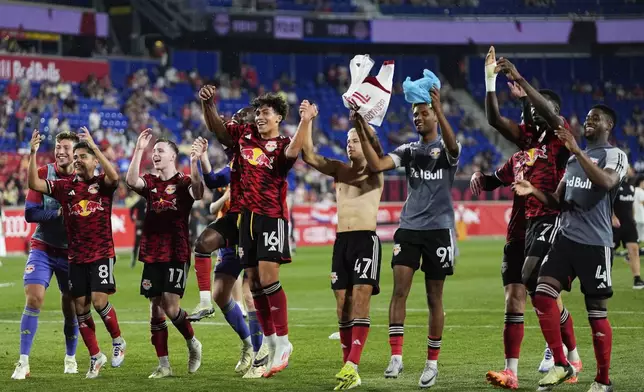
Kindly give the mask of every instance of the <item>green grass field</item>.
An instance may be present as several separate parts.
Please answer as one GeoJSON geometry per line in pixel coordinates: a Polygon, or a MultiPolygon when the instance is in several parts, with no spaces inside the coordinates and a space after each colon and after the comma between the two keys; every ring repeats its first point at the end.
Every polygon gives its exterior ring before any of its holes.
{"type": "MultiPolygon", "coordinates": [[[[289,300],[290,337],[295,349],[289,368],[272,379],[243,380],[233,372],[239,353],[238,339],[218,311],[214,319],[195,324],[195,330],[204,347],[202,367],[196,375],[187,375],[187,349],[178,332],[170,325],[170,357],[175,377],[161,380],[146,379],[158,363],[149,336],[147,301],[139,295],[141,264],[131,271],[128,257],[124,256],[115,269],[119,292],[112,297],[128,347],[124,365],[119,369],[105,368],[98,380],[84,380],[88,364],[87,352],[81,340],[78,347],[79,375],[63,375],[64,342],[57,289],[51,290],[40,317],[40,323],[30,361],[31,377],[24,381],[12,381],[10,377],[19,353],[19,322],[24,303],[22,284],[24,257],[5,258],[0,269],[0,283],[15,283],[0,290],[0,391],[39,390],[45,391],[87,389],[117,391],[147,391],[158,388],[187,391],[230,391],[251,388],[263,391],[330,391],[335,385],[334,374],[341,368],[341,352],[338,341],[329,340],[328,336],[337,330],[333,296],[329,286],[331,247],[300,248],[293,264],[282,269],[282,282],[289,300]]],[[[439,365],[439,379],[433,390],[462,392],[493,390],[484,382],[485,374],[490,369],[500,370],[503,365],[502,329],[503,325],[503,293],[500,278],[501,241],[470,240],[461,244],[455,275],[447,280],[445,296],[446,325],[439,365]]],[[[421,274],[417,275],[408,304],[404,353],[405,373],[397,380],[385,380],[382,375],[389,358],[387,309],[392,285],[390,263],[391,245],[384,245],[381,283],[383,293],[372,300],[372,327],[360,367],[364,391],[388,391],[415,390],[426,356],[427,315],[421,274]]],[[[628,266],[618,257],[613,270],[614,297],[609,303],[609,315],[614,331],[612,378],[616,391],[644,391],[644,291],[634,292],[628,266]]],[[[564,300],[574,318],[579,350],[584,364],[579,385],[558,387],[562,391],[587,391],[596,371],[590,333],[581,295],[576,284],[572,294],[564,294],[564,300]]],[[[533,309],[529,305],[526,314],[526,332],[519,372],[521,390],[535,390],[539,376],[536,370],[544,348],[544,342],[533,309]]],[[[196,305],[198,296],[193,273],[183,305],[187,310],[196,305]]],[[[98,339],[104,351],[109,352],[111,342],[101,322],[96,316],[98,339]]]]}

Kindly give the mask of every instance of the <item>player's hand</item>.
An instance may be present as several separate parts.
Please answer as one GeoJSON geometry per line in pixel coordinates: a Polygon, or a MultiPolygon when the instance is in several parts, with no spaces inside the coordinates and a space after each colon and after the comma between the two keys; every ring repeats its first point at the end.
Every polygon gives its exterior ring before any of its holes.
{"type": "Polygon", "coordinates": [[[34,129],[32,133],[32,137],[30,141],[30,150],[32,154],[34,153],[38,150],[41,143],[44,138],[44,136],[40,134],[38,130],[34,129]]]}
{"type": "Polygon", "coordinates": [[[489,76],[494,76],[492,75],[488,75],[487,72],[487,66],[491,65],[496,63],[496,58],[495,49],[492,45],[489,49],[487,54],[485,58],[486,73],[486,77],[489,76]]]}
{"type": "Polygon", "coordinates": [[[431,105],[432,107],[436,113],[442,113],[442,105],[440,99],[440,93],[439,89],[435,86],[434,86],[430,89],[431,105]]]}
{"type": "Polygon", "coordinates": [[[512,186],[512,190],[519,196],[527,196],[533,193],[534,189],[534,188],[530,182],[526,180],[520,180],[515,182],[514,182],[512,186]]]}
{"type": "Polygon", "coordinates": [[[612,226],[615,228],[620,228],[621,224],[618,218],[614,215],[612,217],[612,226]]]}
{"type": "Polygon", "coordinates": [[[137,150],[145,150],[148,146],[152,138],[152,130],[149,128],[142,131],[137,140],[136,147],[137,150]]]}
{"type": "Polygon", "coordinates": [[[522,77],[514,65],[508,60],[504,58],[500,58],[497,62],[497,65],[494,70],[495,73],[504,73],[508,79],[512,81],[516,81],[522,79],[522,77]]]}
{"type": "Polygon", "coordinates": [[[302,120],[306,121],[310,121],[318,115],[318,110],[317,105],[313,104],[311,104],[308,100],[304,100],[301,104],[299,109],[299,113],[302,120]]]}
{"type": "Polygon", "coordinates": [[[528,96],[527,95],[521,86],[516,82],[507,82],[507,84],[510,90],[511,95],[515,98],[518,99],[524,97],[528,96]]]}
{"type": "Polygon", "coordinates": [[[216,92],[216,88],[214,86],[208,85],[204,85],[200,90],[198,94],[200,99],[203,101],[207,101],[211,99],[215,96],[216,92]]]}
{"type": "Polygon", "coordinates": [[[570,131],[561,126],[555,130],[555,135],[564,143],[566,148],[573,154],[577,155],[581,153],[581,149],[580,149],[574,136],[570,131]]]}
{"type": "Polygon", "coordinates": [[[206,152],[208,148],[208,140],[202,137],[198,137],[193,143],[191,150],[195,150],[196,153],[200,156],[206,152]]]}
{"type": "Polygon", "coordinates": [[[477,172],[472,175],[470,182],[470,189],[473,195],[475,196],[479,196],[483,189],[484,184],[485,182],[485,178],[482,172],[477,172]]]}
{"type": "Polygon", "coordinates": [[[92,149],[96,149],[97,147],[89,131],[86,127],[81,127],[80,130],[81,131],[78,135],[80,140],[83,141],[87,142],[87,143],[92,149]]]}

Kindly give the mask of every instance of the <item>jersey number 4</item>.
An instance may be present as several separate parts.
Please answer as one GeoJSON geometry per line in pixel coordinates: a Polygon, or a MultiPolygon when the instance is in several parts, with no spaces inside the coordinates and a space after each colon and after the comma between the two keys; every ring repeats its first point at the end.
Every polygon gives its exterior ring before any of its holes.
{"type": "Polygon", "coordinates": [[[371,259],[367,258],[363,258],[362,260],[358,259],[356,261],[354,267],[354,272],[355,272],[360,275],[359,279],[368,279],[367,273],[370,269],[372,265],[373,261],[371,259]],[[362,267],[363,265],[360,261],[364,262],[364,268],[362,267]]]}

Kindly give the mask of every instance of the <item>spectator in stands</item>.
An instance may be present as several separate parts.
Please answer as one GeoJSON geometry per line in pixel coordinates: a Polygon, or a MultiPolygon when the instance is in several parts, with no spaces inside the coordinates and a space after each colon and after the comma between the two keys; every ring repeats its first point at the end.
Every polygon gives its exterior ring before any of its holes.
{"type": "Polygon", "coordinates": [[[89,115],[88,120],[89,130],[93,132],[98,130],[101,124],[101,117],[99,113],[97,108],[94,108],[90,114],[89,115]]]}

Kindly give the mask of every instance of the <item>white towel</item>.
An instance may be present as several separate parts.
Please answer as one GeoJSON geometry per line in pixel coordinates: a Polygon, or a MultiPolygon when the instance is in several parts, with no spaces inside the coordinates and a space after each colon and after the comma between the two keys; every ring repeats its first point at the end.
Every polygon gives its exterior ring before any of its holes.
{"type": "Polygon", "coordinates": [[[350,69],[351,83],[346,93],[342,95],[344,105],[349,109],[355,109],[370,125],[379,126],[382,124],[390,102],[394,71],[394,61],[385,61],[376,77],[368,76],[375,62],[367,55],[357,55],[350,61],[350,69]]]}

